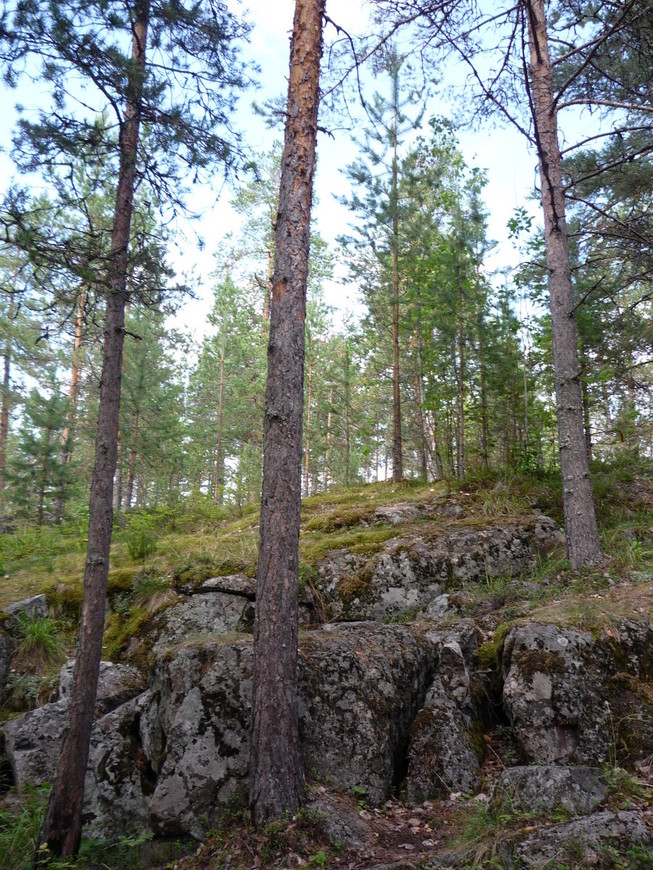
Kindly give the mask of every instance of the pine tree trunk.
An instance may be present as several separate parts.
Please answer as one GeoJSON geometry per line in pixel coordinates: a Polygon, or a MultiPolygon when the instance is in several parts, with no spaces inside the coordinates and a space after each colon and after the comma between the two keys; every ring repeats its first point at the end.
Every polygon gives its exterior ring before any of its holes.
{"type": "Polygon", "coordinates": [[[393,325],[393,450],[392,454],[393,468],[393,482],[400,482],[403,478],[403,456],[400,393],[399,313],[399,280],[398,257],[399,235],[398,196],[398,114],[399,110],[398,105],[398,70],[396,70],[393,77],[394,122],[393,127],[393,148],[391,204],[392,218],[392,287],[393,303],[392,307],[393,325]]]}
{"type": "MultiPolygon", "coordinates": [[[[486,372],[483,312],[479,304],[477,314],[477,318],[479,342],[479,366],[480,388],[481,420],[481,466],[486,469],[489,467],[489,435],[486,372]]],[[[478,271],[477,272],[477,284],[479,280],[478,271]]]]}
{"type": "Polygon", "coordinates": [[[310,337],[309,340],[309,349],[308,372],[306,422],[306,429],[304,459],[304,494],[307,498],[310,493],[310,445],[311,423],[312,387],[313,366],[312,365],[312,356],[310,352],[310,337]]]}
{"type": "Polygon", "coordinates": [[[80,352],[83,334],[83,328],[86,293],[82,290],[79,301],[75,327],[75,332],[69,392],[70,408],[67,418],[67,422],[61,436],[62,448],[62,461],[65,465],[70,462],[72,457],[72,443],[75,431],[77,406],[79,398],[81,374],[80,352]]]}
{"type": "Polygon", "coordinates": [[[425,422],[424,415],[424,397],[422,363],[422,340],[420,320],[420,307],[418,304],[417,318],[418,316],[418,325],[415,331],[416,371],[415,376],[416,410],[418,437],[417,449],[418,457],[418,475],[421,479],[426,480],[428,476],[426,440],[425,422]]]}
{"type": "Polygon", "coordinates": [[[457,476],[462,479],[465,474],[465,417],[464,400],[465,362],[464,331],[463,306],[464,299],[461,270],[461,253],[459,247],[458,254],[458,367],[457,412],[457,476]]]}
{"type": "Polygon", "coordinates": [[[532,103],[540,166],[541,192],[545,226],[545,241],[552,328],[558,429],[558,441],[561,467],[567,551],[573,569],[601,561],[601,552],[585,442],[576,327],[569,255],[556,111],[553,95],[553,80],[549,52],[544,0],[527,0],[525,7],[528,17],[532,103]]]}
{"type": "Polygon", "coordinates": [[[313,177],[315,164],[322,28],[325,0],[296,0],[290,56],[290,73],[275,248],[275,260],[270,318],[264,438],[264,461],[254,641],[254,662],[250,759],[250,805],[256,825],[298,809],[304,782],[299,745],[297,688],[298,576],[298,553],[301,495],[302,422],[303,415],[305,318],[313,177]]]}
{"type": "Polygon", "coordinates": [[[325,492],[328,488],[329,482],[331,476],[330,471],[330,459],[332,420],[333,387],[329,392],[327,420],[326,440],[325,461],[324,484],[325,492]]]}
{"type": "Polygon", "coordinates": [[[138,452],[137,449],[137,441],[139,433],[140,417],[138,406],[140,399],[140,384],[137,396],[137,404],[132,431],[132,445],[128,460],[126,488],[125,491],[125,509],[129,509],[132,504],[134,484],[136,475],[136,464],[138,452]]]}
{"type": "MultiPolygon", "coordinates": [[[[105,318],[103,356],[95,461],[91,484],[88,539],[81,618],[73,681],[69,726],[64,743],[57,775],[40,832],[39,843],[45,844],[53,855],[68,857],[77,855],[81,837],[84,785],[94,713],[101,656],[113,514],[113,481],[116,468],[126,293],[127,256],[130,232],[141,111],[147,30],[149,15],[149,0],[136,0],[134,7],[132,54],[133,62],[127,88],[127,98],[119,136],[120,164],[111,245],[110,278],[105,318]]],[[[37,848],[35,865],[48,854],[37,848]]]]}
{"type": "MultiPolygon", "coordinates": [[[[11,369],[12,341],[11,334],[7,334],[3,356],[3,372],[2,395],[0,417],[0,494],[4,489],[4,472],[6,468],[6,454],[9,429],[9,416],[11,369]]],[[[8,316],[9,324],[14,320],[15,300],[13,292],[10,298],[10,304],[8,316]]]]}
{"type": "Polygon", "coordinates": [[[223,427],[224,405],[224,372],[225,368],[226,324],[223,319],[219,377],[217,436],[215,470],[214,493],[214,499],[218,504],[222,504],[224,491],[223,468],[224,463],[223,450],[223,427]]]}

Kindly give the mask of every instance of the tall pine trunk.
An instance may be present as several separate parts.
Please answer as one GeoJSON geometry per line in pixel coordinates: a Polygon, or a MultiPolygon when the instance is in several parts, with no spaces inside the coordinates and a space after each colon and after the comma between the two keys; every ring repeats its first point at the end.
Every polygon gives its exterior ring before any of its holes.
{"type": "Polygon", "coordinates": [[[311,424],[312,396],[313,365],[311,339],[309,334],[308,344],[309,348],[307,390],[306,429],[304,456],[304,494],[307,498],[310,494],[310,446],[311,424]]]}
{"type": "MultiPolygon", "coordinates": [[[[6,455],[9,430],[9,415],[11,374],[12,338],[9,330],[6,339],[3,354],[3,375],[0,420],[0,494],[4,488],[4,474],[6,467],[6,455]]],[[[15,306],[15,297],[12,291],[10,299],[10,305],[8,315],[8,320],[10,328],[14,318],[15,306]]]]}
{"type": "Polygon", "coordinates": [[[325,0],[296,0],[290,55],[290,73],[275,244],[275,258],[271,307],[264,433],[264,459],[254,639],[254,662],[250,759],[250,805],[256,825],[298,809],[304,782],[299,745],[297,689],[298,647],[298,555],[301,491],[302,428],[306,295],[313,179],[316,147],[322,29],[325,0]]]}
{"type": "Polygon", "coordinates": [[[214,499],[218,504],[222,504],[224,493],[224,471],[223,438],[224,400],[224,389],[225,383],[224,379],[225,367],[226,335],[226,323],[223,318],[222,328],[219,373],[218,408],[217,433],[215,470],[214,491],[214,499]]]}
{"type": "Polygon", "coordinates": [[[542,205],[544,214],[546,256],[552,329],[559,450],[561,468],[567,551],[573,569],[600,561],[601,552],[593,498],[585,439],[576,325],[574,310],[564,196],[551,63],[549,53],[544,0],[526,0],[529,37],[531,94],[540,168],[542,205]]]}
{"type": "Polygon", "coordinates": [[[72,457],[72,444],[75,432],[77,408],[79,399],[81,376],[81,362],[80,358],[84,319],[86,294],[83,288],[79,299],[75,327],[75,331],[69,391],[70,408],[67,415],[66,425],[61,435],[62,449],[62,461],[65,465],[70,462],[72,457]]]}
{"type": "Polygon", "coordinates": [[[399,236],[398,193],[398,134],[399,94],[398,67],[393,67],[392,76],[394,115],[392,132],[393,142],[391,205],[392,219],[392,282],[393,350],[393,449],[392,453],[393,481],[398,482],[403,479],[403,455],[400,386],[399,310],[399,277],[398,258],[399,236]]]}
{"type": "MultiPolygon", "coordinates": [[[[119,134],[120,161],[111,244],[109,292],[106,305],[102,370],[94,468],[92,476],[89,512],[89,525],[82,608],[71,699],[69,728],[64,743],[57,775],[40,832],[39,844],[45,844],[52,854],[67,857],[77,855],[81,837],[84,785],[94,713],[101,655],[113,514],[113,481],[116,468],[126,293],[127,262],[140,125],[149,7],[149,0],[136,0],[133,10],[132,64],[130,68],[125,109],[119,134]]],[[[45,850],[36,850],[35,864],[48,854],[45,850]]]]}

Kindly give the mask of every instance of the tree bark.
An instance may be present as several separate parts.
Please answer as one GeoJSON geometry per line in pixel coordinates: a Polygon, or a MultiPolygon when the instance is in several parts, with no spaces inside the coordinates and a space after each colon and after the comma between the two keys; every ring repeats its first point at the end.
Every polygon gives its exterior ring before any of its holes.
{"type": "MultiPolygon", "coordinates": [[[[6,467],[6,454],[9,431],[9,417],[11,370],[12,342],[11,332],[9,332],[6,339],[3,355],[3,373],[2,394],[0,418],[0,494],[4,489],[4,474],[6,467]]],[[[11,295],[8,317],[9,324],[13,323],[15,307],[15,297],[13,291],[11,295]]]]}
{"type": "Polygon", "coordinates": [[[545,241],[552,328],[559,449],[561,467],[567,552],[573,569],[599,562],[601,554],[585,441],[576,326],[574,311],[564,197],[551,64],[549,53],[544,0],[525,0],[528,20],[532,106],[540,164],[541,194],[545,226],[545,241]]]}
{"type": "Polygon", "coordinates": [[[86,294],[83,288],[79,300],[75,328],[75,332],[71,371],[71,377],[69,390],[70,408],[67,417],[66,425],[61,435],[62,449],[62,461],[65,465],[70,462],[72,457],[72,443],[75,432],[77,407],[79,398],[81,374],[80,352],[83,334],[83,326],[86,294]]]}
{"type": "Polygon", "coordinates": [[[271,305],[264,435],[264,460],[254,640],[254,664],[250,755],[250,805],[254,822],[260,824],[298,809],[304,782],[299,745],[297,694],[297,667],[298,553],[301,493],[302,421],[306,295],[313,179],[316,147],[322,29],[325,0],[296,0],[290,55],[290,72],[278,215],[275,238],[275,259],[271,305]]]}
{"type": "Polygon", "coordinates": [[[333,397],[333,388],[329,390],[328,405],[326,439],[325,461],[324,480],[324,486],[325,492],[328,488],[330,479],[330,453],[331,441],[332,419],[333,397]]]}
{"type": "Polygon", "coordinates": [[[398,194],[398,131],[399,97],[398,66],[392,69],[393,102],[394,106],[392,179],[391,200],[392,222],[392,282],[393,348],[393,451],[392,455],[393,467],[393,483],[403,480],[403,456],[400,387],[399,317],[399,278],[398,257],[399,235],[398,194]]]}
{"type": "Polygon", "coordinates": [[[77,854],[81,837],[84,785],[94,713],[102,646],[113,513],[113,481],[116,469],[126,291],[127,260],[141,113],[149,7],[149,0],[136,0],[133,8],[132,39],[132,60],[127,87],[127,98],[119,134],[120,162],[111,244],[111,268],[104,328],[103,359],[94,467],[91,484],[88,542],[84,580],[84,588],[70,710],[70,723],[63,747],[57,775],[40,833],[34,864],[45,862],[49,852],[58,856],[69,857],[77,854]],[[38,848],[43,843],[48,849],[38,848]]]}
{"type": "Polygon", "coordinates": [[[310,445],[311,423],[312,389],[312,379],[313,375],[312,354],[310,335],[309,336],[309,350],[307,388],[307,406],[305,446],[304,455],[304,494],[307,498],[310,494],[310,445]]]}
{"type": "Polygon", "coordinates": [[[218,504],[222,504],[224,492],[224,480],[223,471],[224,467],[223,446],[224,390],[225,353],[226,339],[226,323],[223,318],[222,328],[219,375],[218,409],[216,455],[215,468],[214,495],[214,499],[218,504]]]}
{"type": "Polygon", "coordinates": [[[465,424],[464,391],[465,381],[464,310],[464,297],[462,276],[461,243],[459,238],[458,245],[457,274],[458,290],[458,333],[457,337],[458,347],[457,425],[457,435],[456,439],[457,449],[456,455],[457,477],[461,479],[465,476],[465,424]]]}

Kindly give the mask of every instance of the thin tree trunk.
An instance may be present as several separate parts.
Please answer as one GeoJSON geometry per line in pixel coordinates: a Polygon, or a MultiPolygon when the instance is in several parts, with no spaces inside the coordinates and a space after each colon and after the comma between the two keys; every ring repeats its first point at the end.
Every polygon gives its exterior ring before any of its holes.
{"type": "Polygon", "coordinates": [[[313,179],[315,160],[322,29],[325,0],[296,0],[290,56],[290,72],[275,249],[275,260],[271,308],[264,436],[264,462],[254,638],[254,662],[250,759],[250,805],[256,825],[297,810],[304,782],[299,745],[297,686],[298,648],[298,553],[301,495],[302,421],[306,295],[313,179]]]}
{"type": "Polygon", "coordinates": [[[139,433],[140,418],[139,409],[141,386],[139,383],[139,388],[137,392],[137,404],[132,431],[132,445],[129,456],[128,461],[127,477],[125,495],[125,507],[127,510],[131,507],[133,495],[133,491],[136,474],[136,464],[138,452],[137,447],[137,441],[139,433]]]}
{"type": "Polygon", "coordinates": [[[349,487],[350,479],[350,453],[351,449],[350,438],[350,367],[349,344],[347,339],[345,342],[345,485],[349,487]]]}
{"type": "Polygon", "coordinates": [[[398,257],[399,234],[398,199],[398,105],[399,95],[398,68],[393,73],[393,97],[394,109],[393,138],[392,187],[391,193],[392,201],[392,289],[393,303],[392,307],[393,323],[393,450],[392,454],[393,470],[393,482],[400,482],[403,478],[403,463],[402,430],[400,395],[399,318],[399,280],[398,257]]]}
{"type": "Polygon", "coordinates": [[[595,512],[584,433],[581,388],[570,264],[556,112],[553,94],[553,80],[549,52],[544,0],[525,0],[528,18],[532,103],[540,166],[541,192],[545,226],[545,240],[552,327],[558,430],[567,551],[573,569],[601,561],[601,551],[595,512]]]}
{"type": "Polygon", "coordinates": [[[62,461],[65,465],[70,462],[72,457],[72,443],[75,431],[77,407],[79,398],[81,375],[81,369],[80,352],[83,334],[83,328],[86,293],[82,290],[79,301],[76,320],[69,392],[70,408],[67,417],[66,425],[61,435],[62,449],[62,461]]]}
{"type": "MultiPolygon", "coordinates": [[[[9,417],[11,370],[12,339],[10,330],[7,335],[3,356],[3,370],[2,399],[0,417],[0,494],[4,489],[4,474],[6,467],[6,453],[9,430],[9,417]]],[[[12,291],[10,299],[8,318],[9,323],[13,323],[15,307],[15,297],[12,291]]]]}
{"type": "Polygon", "coordinates": [[[415,379],[416,405],[416,411],[418,434],[418,475],[421,479],[426,480],[428,476],[426,449],[426,438],[424,414],[424,396],[422,366],[422,343],[420,319],[420,309],[418,304],[418,323],[415,333],[416,368],[415,379]]]}
{"type": "MultiPolygon", "coordinates": [[[[479,355],[480,394],[481,412],[481,466],[486,469],[489,467],[489,432],[486,375],[485,350],[485,344],[483,312],[479,303],[477,314],[478,321],[479,355]]],[[[478,271],[477,269],[477,285],[479,280],[478,271]]]]}
{"type": "Polygon", "coordinates": [[[118,435],[116,466],[116,472],[114,478],[114,482],[112,500],[114,512],[120,510],[122,503],[123,482],[122,453],[122,445],[119,433],[118,435]]]}
{"type": "Polygon", "coordinates": [[[463,478],[465,473],[465,421],[464,398],[465,363],[464,332],[464,325],[463,310],[464,298],[462,277],[461,244],[459,239],[458,246],[457,279],[458,283],[458,368],[457,423],[457,451],[456,455],[457,473],[458,478],[463,478]]]}
{"type": "Polygon", "coordinates": [[[325,461],[324,487],[326,491],[328,488],[330,476],[330,453],[332,433],[332,418],[333,388],[331,388],[329,392],[327,420],[326,442],[325,461]]]}
{"type": "Polygon", "coordinates": [[[149,0],[136,0],[134,7],[132,58],[123,120],[119,135],[120,162],[111,245],[110,280],[104,328],[103,360],[95,457],[91,486],[88,539],[81,618],[72,691],[69,728],[64,742],[57,775],[42,825],[35,855],[35,864],[41,863],[48,853],[38,848],[43,842],[53,855],[69,857],[77,854],[81,837],[84,785],[94,713],[101,655],[113,514],[113,481],[116,468],[126,293],[127,258],[133,201],[142,99],[147,30],[149,17],[149,0]]]}
{"type": "Polygon", "coordinates": [[[216,456],[215,469],[214,494],[214,500],[220,504],[222,503],[224,490],[223,469],[224,464],[223,449],[224,382],[225,357],[226,335],[225,330],[227,325],[223,319],[222,330],[222,337],[219,376],[218,411],[216,456]]]}
{"type": "Polygon", "coordinates": [[[304,468],[304,495],[308,497],[310,493],[310,443],[312,399],[312,383],[313,369],[310,336],[309,337],[309,346],[307,396],[306,423],[304,468]]]}
{"type": "Polygon", "coordinates": [[[37,523],[40,528],[43,524],[44,516],[45,494],[48,481],[48,463],[50,444],[51,430],[48,428],[45,433],[45,442],[42,467],[38,501],[37,523]]]}

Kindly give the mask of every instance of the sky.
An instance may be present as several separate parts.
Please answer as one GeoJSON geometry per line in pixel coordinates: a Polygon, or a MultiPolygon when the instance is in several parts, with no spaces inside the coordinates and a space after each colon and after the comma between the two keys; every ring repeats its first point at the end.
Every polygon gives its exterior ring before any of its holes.
{"type": "MultiPolygon", "coordinates": [[[[538,204],[530,200],[536,179],[534,154],[529,153],[523,138],[512,129],[494,128],[480,131],[460,130],[459,137],[462,151],[468,163],[488,170],[488,183],[483,194],[489,211],[488,236],[499,243],[487,263],[488,271],[517,265],[518,255],[508,238],[506,226],[516,207],[526,206],[537,215],[538,204]]],[[[294,0],[249,0],[244,4],[254,25],[247,53],[261,66],[261,87],[253,97],[259,103],[286,93],[289,58],[289,39],[292,28],[294,0]]],[[[321,236],[328,242],[335,243],[336,237],[346,231],[352,219],[351,212],[335,198],[347,194],[348,184],[343,171],[358,155],[354,138],[360,130],[334,130],[331,136],[321,132],[318,138],[318,161],[315,182],[316,204],[314,218],[321,236]]],[[[239,218],[228,208],[229,190],[223,190],[218,204],[211,208],[212,192],[197,192],[190,205],[206,210],[199,229],[206,242],[205,250],[196,256],[196,273],[204,279],[204,288],[198,288],[199,298],[184,308],[177,317],[179,327],[198,336],[202,334],[206,316],[211,305],[210,274],[214,266],[214,255],[224,234],[239,225],[239,218]]],[[[325,302],[336,309],[336,322],[347,309],[355,314],[361,310],[355,287],[348,282],[346,263],[337,260],[335,279],[325,287],[325,302]]],[[[327,15],[351,34],[367,33],[370,27],[366,4],[360,0],[327,0],[327,15]]],[[[282,131],[271,131],[251,110],[252,96],[246,96],[241,102],[239,121],[253,151],[267,151],[275,138],[282,139],[282,131]]],[[[427,105],[425,122],[433,115],[451,116],[462,93],[462,85],[456,94],[454,85],[453,106],[444,100],[430,99],[427,105]]],[[[363,73],[363,80],[372,95],[374,89],[383,90],[387,85],[382,76],[376,83],[369,73],[363,73]]],[[[335,34],[332,26],[325,33],[327,41],[335,34]]],[[[189,262],[186,255],[179,262],[189,262]]]]}

